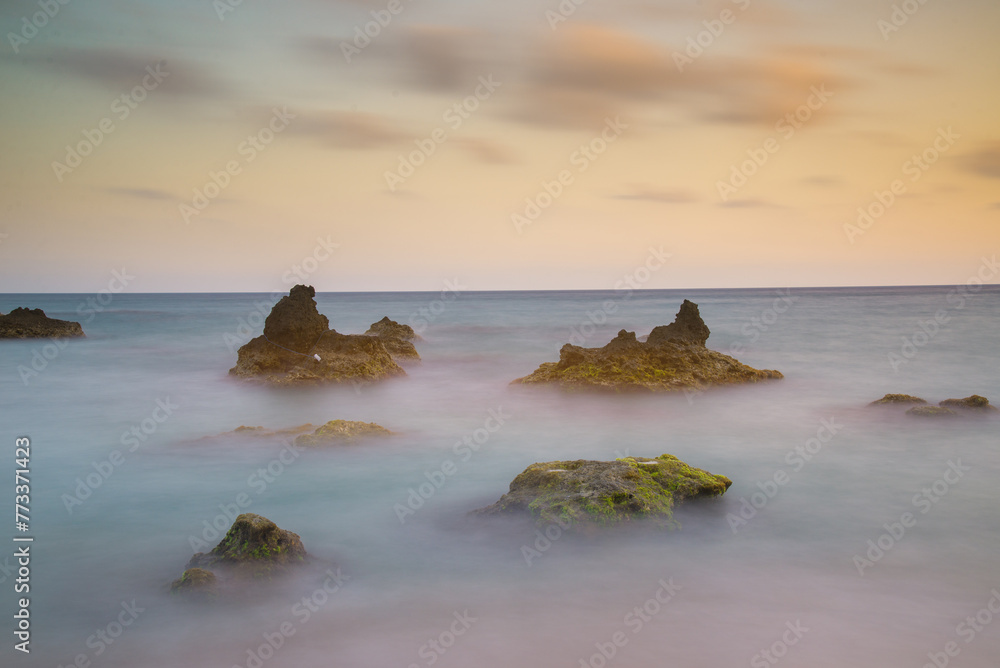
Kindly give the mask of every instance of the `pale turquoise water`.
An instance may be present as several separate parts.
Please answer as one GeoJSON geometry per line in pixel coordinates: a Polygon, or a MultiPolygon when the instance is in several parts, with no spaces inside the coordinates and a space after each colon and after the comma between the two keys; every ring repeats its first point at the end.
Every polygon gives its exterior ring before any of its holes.
{"type": "MultiPolygon", "coordinates": [[[[407,368],[408,377],[371,388],[270,389],[233,381],[225,373],[236,362],[226,340],[268,295],[121,295],[84,325],[88,339],[71,342],[25,383],[18,372],[47,341],[0,342],[0,396],[10,472],[16,435],[32,438],[32,655],[15,654],[9,631],[2,646],[3,665],[68,666],[80,653],[95,666],[247,666],[248,653],[287,620],[295,631],[263,666],[505,666],[601,666],[597,644],[624,639],[608,666],[774,666],[757,653],[781,640],[787,622],[807,629],[777,662],[784,666],[921,666],[950,641],[957,642],[956,666],[996,666],[1000,652],[1000,623],[983,625],[972,637],[957,625],[986,606],[1000,584],[1000,517],[996,511],[1000,470],[996,419],[930,424],[863,407],[886,392],[908,392],[933,400],[979,393],[1000,402],[1000,291],[992,287],[969,295],[961,309],[950,288],[793,290],[791,307],[772,320],[775,290],[602,292],[466,293],[438,308],[418,346],[424,362],[407,368]],[[682,531],[618,533],[591,539],[561,537],[528,566],[521,549],[537,540],[530,528],[465,521],[467,511],[496,501],[516,474],[533,461],[666,453],[735,480],[726,497],[681,510],[682,531]],[[585,341],[601,346],[622,327],[643,334],[670,321],[684,297],[697,302],[712,332],[708,347],[728,352],[735,344],[748,365],[782,370],[784,381],[690,396],[582,396],[507,385],[558,355],[558,348],[612,300],[616,312],[585,341]],[[165,589],[193,552],[189,540],[242,492],[253,510],[298,533],[311,554],[336,561],[351,579],[306,621],[292,606],[323,582],[306,578],[255,602],[205,609],[172,600],[165,589]],[[281,427],[338,418],[375,421],[400,434],[389,441],[304,453],[263,488],[251,476],[279,456],[283,443],[242,440],[192,442],[246,424],[281,427]],[[906,511],[917,523],[862,578],[852,560],[906,511]],[[450,458],[459,469],[402,525],[393,509],[450,458]],[[778,471],[788,474],[788,483],[735,534],[726,518],[778,471]],[[941,308],[951,319],[896,372],[887,357],[941,308]],[[69,514],[63,498],[116,449],[125,461],[69,514]],[[133,453],[120,443],[123,432],[152,417],[158,399],[178,406],[133,453]],[[466,462],[452,450],[455,442],[483,427],[490,409],[510,416],[466,462]],[[959,459],[968,470],[924,514],[913,500],[959,459]],[[785,458],[832,419],[838,431],[800,471],[785,458]],[[112,623],[132,599],[145,610],[109,646],[88,638],[112,623]],[[466,609],[475,620],[442,655],[428,648],[466,609]],[[677,595],[644,621],[629,611],[648,602],[671,577],[677,595]]],[[[361,332],[384,315],[405,322],[440,296],[434,293],[318,294],[319,307],[339,332],[361,332]]],[[[83,295],[0,295],[0,311],[38,306],[54,317],[77,320],[83,295]]],[[[5,615],[15,610],[11,577],[0,584],[5,615]]],[[[13,483],[4,483],[2,497],[12,506],[13,483]]],[[[15,534],[12,520],[0,539],[15,534]]]]}

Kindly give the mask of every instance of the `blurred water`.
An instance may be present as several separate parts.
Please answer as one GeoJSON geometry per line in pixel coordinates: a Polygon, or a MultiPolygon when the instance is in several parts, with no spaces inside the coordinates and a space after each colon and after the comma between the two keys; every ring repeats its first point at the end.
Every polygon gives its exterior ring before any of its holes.
{"type": "MultiPolygon", "coordinates": [[[[231,380],[226,373],[236,360],[227,343],[251,317],[268,294],[120,295],[83,325],[88,336],[61,349],[36,376],[20,377],[47,341],[0,341],[0,400],[11,471],[15,435],[32,438],[32,655],[16,654],[9,631],[1,651],[4,665],[69,666],[78,655],[95,666],[247,666],[269,633],[278,650],[265,647],[261,666],[767,666],[922,666],[954,640],[962,666],[995,666],[1000,655],[1000,624],[955,628],[985,607],[1000,586],[997,421],[923,422],[864,405],[887,392],[906,392],[935,401],[977,393],[1000,400],[996,333],[1000,324],[1000,291],[989,287],[960,299],[948,287],[793,290],[784,302],[776,290],[496,293],[465,293],[448,302],[435,293],[319,294],[316,301],[338,332],[361,332],[381,317],[428,320],[419,362],[402,379],[367,388],[273,389],[231,380]],[[666,453],[735,480],[724,498],[681,508],[682,531],[612,531],[597,537],[560,536],[549,546],[521,523],[469,521],[465,512],[496,501],[516,474],[535,461],[666,453]],[[547,361],[577,332],[589,346],[604,345],[621,327],[642,334],[670,321],[684,297],[697,302],[712,332],[708,345],[756,367],[781,369],[784,381],[686,396],[591,396],[507,385],[547,361]],[[338,564],[350,580],[306,618],[300,600],[324,583],[318,571],[251,600],[206,607],[175,600],[165,591],[192,553],[190,540],[243,492],[254,511],[299,534],[310,553],[338,564]],[[391,439],[303,453],[265,485],[259,474],[285,447],[279,440],[201,439],[245,425],[282,427],[337,418],[376,421],[399,434],[391,439]],[[859,573],[854,559],[907,511],[917,520],[880,560],[859,573]],[[450,459],[458,470],[403,524],[394,509],[450,459]],[[65,498],[116,449],[125,460],[83,503],[67,510],[65,498]],[[732,516],[780,470],[788,479],[747,524],[731,528],[732,516]],[[152,416],[159,400],[177,407],[133,453],[121,444],[122,434],[152,416]],[[949,319],[894,371],[888,357],[940,310],[949,319]],[[453,446],[483,427],[491,409],[508,417],[467,460],[453,446]],[[959,460],[968,470],[932,504],[914,500],[959,460]],[[132,600],[143,612],[110,645],[98,637],[132,600]],[[832,422],[836,432],[809,461],[794,465],[794,454],[832,422]],[[669,603],[656,602],[661,580],[677,588],[669,603]],[[285,620],[295,635],[273,636],[285,620]],[[527,563],[524,545],[542,549],[527,563]]],[[[0,295],[0,310],[41,306],[52,317],[81,320],[81,295],[0,295]]],[[[0,570],[5,615],[14,611],[13,577],[0,570]]]]}

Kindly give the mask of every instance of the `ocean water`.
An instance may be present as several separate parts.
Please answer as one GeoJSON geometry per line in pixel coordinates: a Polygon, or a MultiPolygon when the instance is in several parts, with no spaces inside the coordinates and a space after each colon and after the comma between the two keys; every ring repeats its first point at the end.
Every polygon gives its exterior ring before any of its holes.
{"type": "MultiPolygon", "coordinates": [[[[49,341],[0,341],[0,396],[6,457],[2,499],[13,506],[14,438],[31,438],[31,655],[14,651],[14,542],[0,552],[4,666],[295,667],[482,666],[869,667],[943,665],[992,668],[1000,663],[1000,608],[999,417],[927,422],[865,405],[888,392],[914,393],[933,402],[978,393],[1000,402],[1000,289],[930,288],[597,292],[317,294],[319,308],[338,331],[357,334],[385,315],[423,328],[422,362],[407,366],[407,377],[366,387],[270,388],[230,379],[234,339],[260,334],[260,311],[273,303],[267,294],[119,294],[97,311],[80,295],[0,295],[0,312],[22,305],[42,308],[52,317],[82,321],[88,337],[57,348],[49,341]],[[515,475],[535,461],[666,453],[735,481],[725,496],[679,507],[680,531],[634,528],[578,537],[513,521],[470,519],[466,512],[497,501],[515,475]],[[684,297],[696,302],[712,332],[708,345],[755,367],[781,370],[784,380],[694,394],[603,396],[508,385],[557,354],[571,336],[591,347],[605,344],[621,328],[642,334],[672,319],[684,297]],[[299,535],[320,566],[254,596],[204,606],[170,596],[167,590],[199,544],[212,547],[236,500],[299,535]],[[374,421],[398,433],[393,438],[304,452],[291,460],[281,439],[208,438],[246,424],[277,428],[338,419],[374,421]],[[439,473],[450,460],[454,475],[439,473]]],[[[2,535],[16,535],[12,516],[2,535]]]]}

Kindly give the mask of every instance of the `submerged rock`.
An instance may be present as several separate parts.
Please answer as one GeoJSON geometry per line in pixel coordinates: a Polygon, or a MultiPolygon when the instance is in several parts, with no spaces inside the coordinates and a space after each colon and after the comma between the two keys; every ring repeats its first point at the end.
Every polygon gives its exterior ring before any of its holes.
{"type": "Polygon", "coordinates": [[[199,568],[190,568],[185,570],[181,577],[170,585],[170,593],[193,596],[215,597],[218,592],[216,575],[210,571],[199,568]]]}
{"type": "Polygon", "coordinates": [[[350,421],[340,419],[330,421],[320,427],[310,434],[305,434],[297,437],[294,444],[301,447],[325,445],[340,442],[347,442],[354,441],[360,438],[370,436],[385,436],[393,434],[389,430],[377,424],[358,421],[350,421]]]}
{"type": "Polygon", "coordinates": [[[948,408],[937,406],[918,406],[910,408],[906,412],[906,414],[921,417],[954,417],[958,414],[948,408]]]}
{"type": "Polygon", "coordinates": [[[939,402],[939,406],[954,409],[983,412],[996,412],[998,409],[994,406],[992,406],[987,398],[979,395],[972,395],[962,399],[947,399],[939,402]]]}
{"type": "Polygon", "coordinates": [[[608,462],[586,460],[560,461],[532,464],[513,480],[508,491],[497,503],[473,512],[482,515],[515,513],[530,515],[538,524],[611,525],[639,519],[650,519],[666,526],[673,526],[672,512],[674,505],[692,497],[722,495],[732,483],[729,478],[689,466],[672,455],[664,454],[656,458],[628,457],[608,462]]]}
{"type": "Polygon", "coordinates": [[[905,394],[886,394],[881,399],[871,402],[869,406],[883,405],[916,404],[927,404],[927,401],[921,398],[905,394]]]}
{"type": "Polygon", "coordinates": [[[16,308],[6,315],[0,314],[0,338],[57,338],[86,337],[82,327],[78,322],[55,319],[46,316],[42,309],[16,308]]]}
{"type": "Polygon", "coordinates": [[[361,335],[345,335],[328,328],[328,319],[318,312],[314,298],[315,292],[311,286],[297,285],[275,305],[265,322],[263,335],[253,339],[238,350],[237,364],[228,372],[234,376],[277,384],[294,384],[360,382],[370,382],[407,374],[393,358],[381,338],[361,335]]]}
{"type": "Polygon", "coordinates": [[[705,348],[710,332],[700,316],[697,305],[685,299],[672,325],[655,327],[645,342],[638,341],[634,332],[620,331],[616,338],[601,348],[585,348],[571,344],[564,345],[560,351],[560,360],[556,363],[543,363],[533,374],[511,381],[516,384],[551,383],[570,389],[587,389],[621,391],[682,391],[688,389],[701,389],[714,385],[745,383],[784,378],[777,370],[759,370],[748,366],[727,355],[705,348]]]}
{"type": "Polygon", "coordinates": [[[383,343],[390,354],[397,358],[404,359],[421,359],[412,342],[422,340],[420,336],[415,333],[411,326],[392,321],[386,316],[381,320],[371,325],[364,335],[378,337],[383,343]]]}
{"type": "Polygon", "coordinates": [[[222,541],[211,552],[194,554],[185,569],[221,569],[238,579],[270,579],[275,576],[284,574],[305,563],[307,555],[300,538],[297,534],[281,529],[273,522],[262,516],[250,513],[245,513],[238,516],[222,541]]]}

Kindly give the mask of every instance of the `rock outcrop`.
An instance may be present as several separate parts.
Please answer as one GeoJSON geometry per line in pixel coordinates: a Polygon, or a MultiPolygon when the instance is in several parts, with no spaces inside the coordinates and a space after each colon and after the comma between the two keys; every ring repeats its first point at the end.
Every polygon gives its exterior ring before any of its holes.
{"type": "Polygon", "coordinates": [[[371,325],[365,335],[379,338],[393,357],[399,359],[421,359],[412,341],[422,341],[420,336],[415,333],[411,326],[399,323],[390,319],[386,316],[381,320],[371,325]]]}
{"type": "Polygon", "coordinates": [[[893,405],[920,405],[927,404],[927,401],[921,398],[905,394],[886,394],[881,399],[871,402],[868,406],[893,405]]]}
{"type": "Polygon", "coordinates": [[[327,318],[318,312],[314,298],[315,292],[311,286],[297,285],[275,305],[265,322],[263,335],[253,339],[239,349],[237,364],[228,372],[237,377],[279,384],[339,383],[349,382],[360,383],[376,381],[396,376],[406,375],[404,370],[398,365],[380,337],[341,334],[329,328],[327,318]]]}
{"type": "Polygon", "coordinates": [[[907,410],[905,414],[920,417],[956,417],[957,413],[947,408],[938,406],[916,406],[907,410]]]}
{"type": "Polygon", "coordinates": [[[513,380],[514,384],[555,384],[568,389],[626,391],[668,391],[700,390],[713,385],[747,383],[783,378],[783,374],[774,370],[758,370],[743,364],[730,356],[705,348],[710,332],[700,316],[697,305],[685,300],[673,324],[654,328],[645,342],[638,341],[634,332],[620,331],[616,338],[602,348],[585,348],[571,344],[564,345],[560,351],[560,360],[556,363],[544,363],[531,375],[513,380]]]}
{"type": "Polygon", "coordinates": [[[211,552],[195,554],[185,568],[186,573],[193,569],[209,571],[220,571],[237,580],[268,580],[287,573],[306,563],[307,555],[300,538],[297,534],[281,529],[273,522],[262,516],[250,513],[245,513],[238,516],[221,542],[211,552]]]}
{"type": "Polygon", "coordinates": [[[729,478],[689,466],[672,455],[664,454],[656,458],[628,457],[608,462],[584,460],[558,461],[532,464],[513,480],[508,491],[496,504],[472,512],[477,515],[520,514],[532,517],[538,525],[557,523],[561,525],[612,525],[646,518],[664,526],[676,526],[671,513],[676,504],[693,497],[712,497],[722,495],[732,483],[729,478]]]}
{"type": "Polygon", "coordinates": [[[387,436],[393,434],[389,430],[377,424],[358,421],[350,421],[338,419],[326,423],[310,434],[305,434],[297,437],[294,444],[299,447],[306,447],[327,445],[348,442],[352,442],[364,437],[377,436],[387,436]]]}
{"type": "Polygon", "coordinates": [[[987,398],[979,395],[972,395],[962,399],[947,399],[940,402],[939,406],[951,409],[957,409],[961,411],[988,412],[996,412],[999,410],[994,406],[992,406],[987,398]]]}
{"type": "Polygon", "coordinates": [[[212,598],[218,594],[218,581],[214,573],[200,568],[190,568],[185,570],[181,577],[170,585],[171,593],[192,597],[199,597],[212,598]]]}
{"type": "Polygon", "coordinates": [[[46,316],[42,309],[16,308],[6,315],[0,314],[0,338],[56,338],[85,337],[81,323],[50,318],[46,316]]]}

